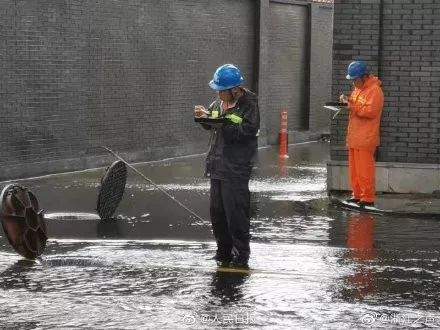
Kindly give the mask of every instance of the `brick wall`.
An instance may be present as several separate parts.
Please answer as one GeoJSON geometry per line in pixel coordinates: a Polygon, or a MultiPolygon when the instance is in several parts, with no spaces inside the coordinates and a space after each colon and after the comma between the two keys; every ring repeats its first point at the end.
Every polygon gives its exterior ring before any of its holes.
{"type": "MultiPolygon", "coordinates": [[[[373,0],[367,1],[339,0],[334,3],[333,86],[332,91],[335,100],[341,92],[349,92],[349,83],[344,79],[347,65],[354,59],[365,59],[370,65],[374,74],[379,74],[383,82],[385,101],[381,134],[382,145],[379,149],[378,160],[385,162],[424,163],[438,163],[440,159],[440,122],[440,2],[432,0],[373,0]]],[[[344,146],[347,122],[347,114],[342,114],[331,124],[332,141],[331,156],[333,160],[346,160],[346,151],[344,146]]]]}
{"type": "MultiPolygon", "coordinates": [[[[62,1],[40,0],[6,0],[0,2],[0,105],[1,109],[0,130],[0,179],[5,179],[106,165],[112,158],[98,147],[104,144],[122,152],[132,162],[206,151],[208,134],[192,122],[193,104],[207,104],[215,96],[207,85],[216,67],[227,62],[237,63],[244,72],[247,87],[261,92],[260,83],[271,72],[262,67],[266,36],[260,20],[265,20],[260,11],[270,1],[236,0],[207,1],[187,0],[162,1],[158,0],[66,0],[62,1]]],[[[262,101],[262,113],[266,110],[262,101]]]]}
{"type": "Polygon", "coordinates": [[[237,63],[246,75],[248,87],[254,88],[256,64],[256,10],[252,0],[232,1],[150,1],[130,0],[44,1],[27,0],[23,1],[4,1],[0,2],[1,42],[1,96],[2,116],[0,130],[2,177],[25,176],[40,172],[46,172],[108,164],[109,158],[98,146],[107,145],[118,151],[124,151],[131,160],[152,159],[195,152],[203,152],[206,148],[206,133],[193,123],[192,115],[193,104],[207,104],[213,95],[207,85],[216,67],[226,62],[237,63]],[[226,25],[223,17],[228,17],[231,21],[226,25]]]}

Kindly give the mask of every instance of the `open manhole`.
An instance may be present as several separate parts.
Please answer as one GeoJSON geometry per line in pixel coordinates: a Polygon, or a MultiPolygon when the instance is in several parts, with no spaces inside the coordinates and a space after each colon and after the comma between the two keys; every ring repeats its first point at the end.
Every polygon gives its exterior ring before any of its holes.
{"type": "Polygon", "coordinates": [[[45,214],[44,218],[48,220],[67,220],[65,221],[78,220],[98,221],[101,219],[98,215],[94,213],[74,212],[55,212],[53,213],[49,213],[45,214]]]}
{"type": "Polygon", "coordinates": [[[107,220],[112,218],[123,197],[125,189],[127,177],[127,168],[124,162],[120,161],[116,161],[106,169],[104,175],[102,176],[98,193],[97,204],[96,208],[97,214],[93,213],[75,212],[57,212],[45,214],[45,219],[56,220],[107,220]]]}

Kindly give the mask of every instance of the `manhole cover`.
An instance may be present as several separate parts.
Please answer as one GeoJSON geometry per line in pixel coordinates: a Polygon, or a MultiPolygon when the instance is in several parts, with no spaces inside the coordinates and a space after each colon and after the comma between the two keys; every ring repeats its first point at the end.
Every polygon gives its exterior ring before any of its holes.
{"type": "Polygon", "coordinates": [[[97,205],[97,212],[101,219],[110,219],[114,214],[119,204],[122,199],[124,194],[127,176],[127,168],[124,162],[120,161],[115,161],[107,170],[101,181],[101,186],[99,190],[97,205]]]}
{"type": "Polygon", "coordinates": [[[40,210],[38,201],[33,193],[25,187],[11,184],[4,188],[0,196],[1,205],[0,216],[4,232],[9,242],[16,252],[26,258],[30,259],[34,259],[41,255],[46,247],[47,235],[47,230],[43,215],[43,210],[40,210]]]}

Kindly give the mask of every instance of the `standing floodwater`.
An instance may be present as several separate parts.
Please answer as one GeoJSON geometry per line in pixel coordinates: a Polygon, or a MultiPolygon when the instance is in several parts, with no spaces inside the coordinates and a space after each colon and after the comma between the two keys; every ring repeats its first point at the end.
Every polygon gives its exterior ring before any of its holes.
{"type": "MultiPolygon", "coordinates": [[[[436,220],[393,218],[339,211],[327,206],[325,162],[328,156],[328,144],[315,143],[296,146],[290,150],[290,157],[284,164],[279,162],[276,149],[259,150],[259,161],[250,185],[252,196],[252,238],[250,266],[253,270],[250,274],[218,273],[212,258],[216,249],[210,230],[210,223],[192,219],[189,214],[130,172],[126,191],[115,220],[100,223],[92,217],[82,220],[47,220],[49,240],[44,256],[36,262],[24,261],[14,253],[4,237],[0,237],[0,323],[2,327],[32,328],[71,327],[106,328],[238,328],[275,328],[314,327],[347,328],[387,326],[440,327],[438,288],[440,284],[440,222],[436,220]]],[[[103,170],[57,176],[24,182],[37,196],[46,212],[94,212],[99,181],[103,170]]],[[[208,220],[209,182],[202,178],[204,156],[146,164],[137,168],[208,220]]]]}

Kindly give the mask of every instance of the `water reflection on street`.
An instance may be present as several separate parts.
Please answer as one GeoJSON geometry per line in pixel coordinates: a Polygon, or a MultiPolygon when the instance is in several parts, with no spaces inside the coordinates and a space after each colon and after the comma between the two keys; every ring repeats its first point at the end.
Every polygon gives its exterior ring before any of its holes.
{"type": "MultiPolygon", "coordinates": [[[[324,143],[297,145],[290,149],[290,159],[279,162],[276,149],[262,149],[250,186],[252,194],[252,239],[251,272],[245,274],[218,272],[211,258],[215,251],[208,219],[209,181],[203,178],[203,157],[186,158],[142,165],[139,169],[206,219],[202,221],[193,218],[156,190],[130,172],[126,192],[115,219],[101,222],[92,218],[79,220],[47,220],[50,238],[44,257],[35,262],[23,260],[12,251],[4,237],[0,238],[0,322],[3,327],[23,328],[80,327],[116,329],[125,328],[272,328],[315,327],[344,328],[401,326],[408,327],[440,327],[438,288],[440,284],[439,273],[440,222],[436,220],[393,218],[342,211],[329,207],[325,189],[326,179],[325,163],[328,158],[328,145],[324,143]]],[[[34,190],[46,212],[82,212],[93,213],[102,170],[34,180],[22,183],[34,190]]]]}

